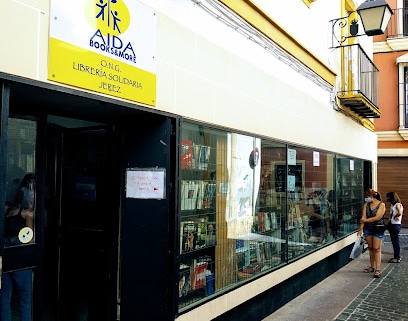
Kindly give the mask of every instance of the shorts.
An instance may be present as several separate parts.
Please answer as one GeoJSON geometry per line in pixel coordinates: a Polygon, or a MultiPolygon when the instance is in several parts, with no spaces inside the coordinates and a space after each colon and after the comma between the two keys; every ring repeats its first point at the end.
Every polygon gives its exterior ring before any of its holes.
{"type": "Polygon", "coordinates": [[[368,236],[372,236],[377,238],[382,239],[384,238],[384,233],[374,233],[373,228],[372,226],[364,226],[363,231],[363,235],[364,237],[368,236]]]}

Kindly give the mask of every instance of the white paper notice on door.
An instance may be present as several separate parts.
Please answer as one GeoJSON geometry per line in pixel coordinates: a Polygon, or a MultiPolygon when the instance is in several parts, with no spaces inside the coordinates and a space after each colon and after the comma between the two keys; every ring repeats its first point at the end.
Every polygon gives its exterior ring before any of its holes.
{"type": "Polygon", "coordinates": [[[126,172],[126,198],[149,199],[165,199],[165,175],[166,171],[165,168],[128,168],[126,172]]]}

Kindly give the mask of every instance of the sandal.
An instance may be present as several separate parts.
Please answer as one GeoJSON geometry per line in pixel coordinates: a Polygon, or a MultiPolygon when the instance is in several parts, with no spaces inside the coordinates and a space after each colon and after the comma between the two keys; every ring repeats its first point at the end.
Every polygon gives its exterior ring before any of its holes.
{"type": "Polygon", "coordinates": [[[365,270],[364,268],[364,273],[371,273],[375,271],[375,269],[374,268],[369,266],[369,268],[368,266],[365,270]]]}
{"type": "Polygon", "coordinates": [[[376,278],[380,278],[381,276],[381,270],[375,270],[374,276],[372,277],[376,278]]]}
{"type": "Polygon", "coordinates": [[[400,263],[401,262],[401,258],[397,259],[395,258],[393,258],[389,260],[388,263],[400,263]]]}
{"type": "Polygon", "coordinates": [[[368,267],[364,269],[364,273],[371,273],[375,271],[376,270],[372,267],[368,266],[368,267]]]}

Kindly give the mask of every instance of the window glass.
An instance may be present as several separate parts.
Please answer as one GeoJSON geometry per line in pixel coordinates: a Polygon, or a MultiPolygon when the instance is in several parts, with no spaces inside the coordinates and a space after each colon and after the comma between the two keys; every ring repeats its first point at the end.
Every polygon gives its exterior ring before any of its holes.
{"type": "Polygon", "coordinates": [[[359,227],[355,224],[360,213],[362,194],[362,160],[339,157],[335,154],[234,133],[227,132],[191,123],[183,123],[180,158],[180,199],[178,220],[180,235],[179,268],[179,306],[180,310],[215,293],[237,286],[254,277],[275,269],[355,231],[359,227]]]}
{"type": "Polygon", "coordinates": [[[286,191],[288,196],[287,205],[287,228],[288,252],[288,260],[293,259],[330,242],[333,242],[337,236],[337,229],[334,223],[335,211],[333,196],[335,192],[334,172],[335,168],[334,155],[326,152],[293,146],[288,146],[288,152],[287,173],[284,174],[287,181],[286,191]]]}
{"type": "MultiPolygon", "coordinates": [[[[252,247],[252,257],[256,256],[257,260],[261,263],[263,270],[270,269],[282,263],[286,262],[286,243],[287,201],[285,171],[286,173],[286,157],[287,153],[285,144],[263,140],[261,141],[260,166],[260,174],[258,197],[254,214],[254,222],[252,232],[257,234],[257,237],[253,237],[254,241],[250,242],[250,257],[252,247]]],[[[256,272],[250,267],[259,263],[246,260],[244,267],[245,271],[249,267],[250,274],[245,273],[244,276],[253,276],[256,272]]],[[[255,261],[253,257],[251,261],[255,261]]]]}
{"type": "Polygon", "coordinates": [[[180,236],[179,277],[179,304],[180,308],[184,307],[214,293],[228,284],[234,283],[237,278],[232,278],[234,266],[232,260],[229,265],[226,258],[231,254],[233,242],[228,240],[226,233],[226,214],[229,176],[227,165],[227,145],[228,137],[227,133],[199,125],[184,123],[183,125],[180,157],[181,161],[180,182],[179,226],[180,236]],[[222,266],[227,262],[224,272],[222,266]]]}
{"type": "Polygon", "coordinates": [[[405,125],[404,123],[405,128],[408,128],[408,68],[406,67],[404,67],[404,81],[403,86],[404,84],[404,91],[403,89],[404,95],[404,103],[402,104],[403,103],[399,104],[402,105],[404,104],[405,108],[405,109],[403,112],[405,116],[405,125]]]}
{"type": "Polygon", "coordinates": [[[35,189],[36,184],[35,173],[36,126],[36,122],[31,120],[10,118],[8,130],[7,159],[6,184],[6,215],[4,228],[5,242],[5,246],[17,246],[27,244],[33,241],[34,237],[35,189]]]}
{"type": "Polygon", "coordinates": [[[344,157],[339,157],[337,160],[337,175],[338,197],[337,201],[338,205],[337,207],[339,215],[339,220],[342,222],[340,231],[341,235],[345,235],[359,228],[360,225],[359,220],[360,220],[363,203],[363,160],[344,157]]]}

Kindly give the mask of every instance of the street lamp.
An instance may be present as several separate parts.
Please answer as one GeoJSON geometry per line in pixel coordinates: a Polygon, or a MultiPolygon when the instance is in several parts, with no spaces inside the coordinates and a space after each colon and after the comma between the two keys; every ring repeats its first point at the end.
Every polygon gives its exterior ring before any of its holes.
{"type": "Polygon", "coordinates": [[[383,34],[393,13],[390,7],[385,0],[368,0],[363,3],[357,8],[357,12],[361,18],[365,33],[367,36],[371,36],[383,34]]]}
{"type": "MultiPolygon", "coordinates": [[[[356,11],[360,17],[364,28],[365,35],[370,36],[383,34],[393,13],[390,7],[385,0],[367,0],[358,7],[356,11]]],[[[338,38],[335,34],[334,29],[337,26],[344,29],[347,25],[348,19],[354,12],[350,12],[349,16],[331,20],[332,26],[332,46],[334,46],[334,40],[336,40],[340,45],[349,38],[361,36],[362,34],[358,35],[358,24],[356,18],[350,22],[349,35],[345,36],[343,35],[338,38]]]]}

